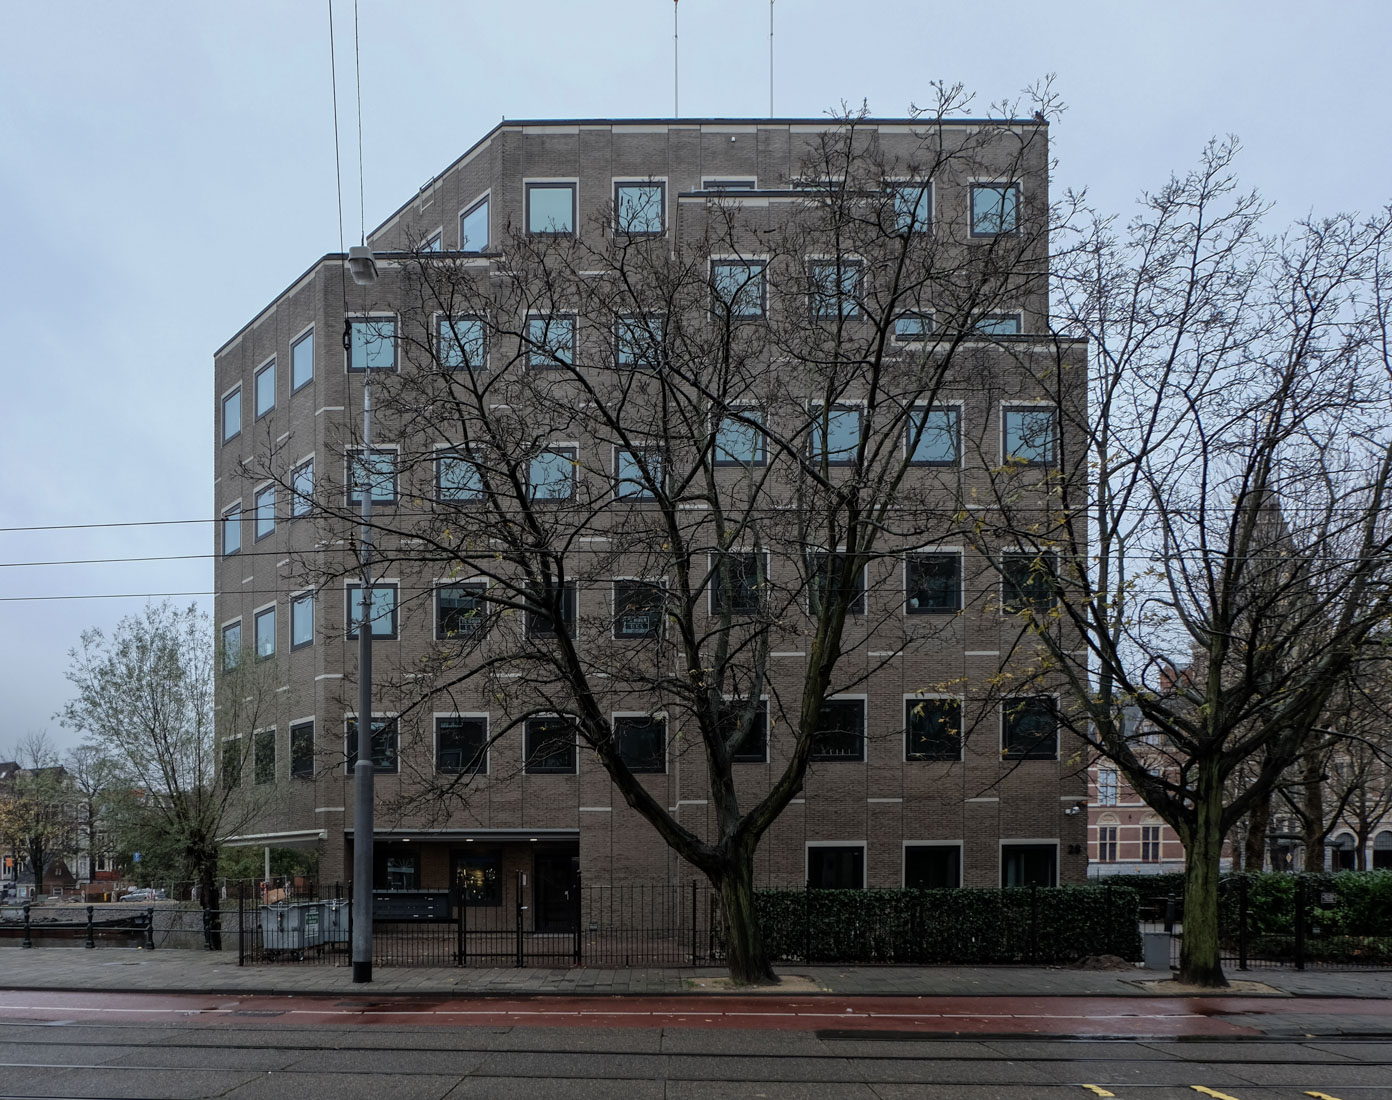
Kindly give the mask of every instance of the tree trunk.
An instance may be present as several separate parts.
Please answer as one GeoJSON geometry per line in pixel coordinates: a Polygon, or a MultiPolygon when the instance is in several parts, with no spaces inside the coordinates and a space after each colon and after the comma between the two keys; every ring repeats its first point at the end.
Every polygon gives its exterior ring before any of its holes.
{"type": "Polygon", "coordinates": [[[205,945],[208,950],[220,951],[222,947],[221,936],[221,914],[220,901],[215,892],[217,861],[216,848],[210,857],[205,853],[199,860],[197,865],[200,900],[203,910],[205,937],[205,945]]]}
{"type": "Polygon", "coordinates": [[[1302,775],[1303,789],[1302,821],[1304,854],[1303,860],[1305,872],[1320,872],[1324,870],[1325,860],[1324,840],[1327,832],[1325,825],[1323,760],[1311,754],[1306,760],[1302,775]]]}
{"type": "Polygon", "coordinates": [[[1200,763],[1195,789],[1195,814],[1189,836],[1185,838],[1185,895],[1179,978],[1182,982],[1203,987],[1222,988],[1228,985],[1220,964],[1218,895],[1220,857],[1223,838],[1222,825],[1223,789],[1214,760],[1200,763]]]}
{"type": "Polygon", "coordinates": [[[736,849],[717,878],[711,880],[719,893],[726,926],[727,968],[732,982],[738,985],[755,985],[774,984],[777,980],[767,955],[754,906],[752,852],[736,849]]]}
{"type": "Polygon", "coordinates": [[[1243,872],[1261,872],[1264,868],[1265,857],[1270,820],[1270,797],[1262,799],[1253,806],[1248,815],[1248,828],[1243,847],[1243,872]]]}
{"type": "Polygon", "coordinates": [[[34,889],[35,900],[44,896],[44,867],[46,855],[46,849],[42,842],[31,840],[29,847],[29,859],[33,869],[34,889]]]}

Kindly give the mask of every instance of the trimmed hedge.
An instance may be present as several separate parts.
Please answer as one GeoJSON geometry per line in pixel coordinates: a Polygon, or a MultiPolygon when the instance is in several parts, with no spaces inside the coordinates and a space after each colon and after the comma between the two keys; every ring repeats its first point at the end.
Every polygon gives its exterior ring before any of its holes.
{"type": "Polygon", "coordinates": [[[996,889],[756,890],[755,906],[765,943],[772,957],[784,961],[928,964],[1067,963],[1089,955],[1113,954],[1132,961],[1141,958],[1137,892],[1125,886],[1065,886],[1061,887],[996,889]]]}

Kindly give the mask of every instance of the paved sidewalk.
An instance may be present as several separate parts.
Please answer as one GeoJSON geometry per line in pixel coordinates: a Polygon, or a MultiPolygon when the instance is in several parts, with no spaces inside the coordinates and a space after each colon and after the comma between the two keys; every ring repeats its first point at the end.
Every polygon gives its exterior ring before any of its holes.
{"type": "MultiPolygon", "coordinates": [[[[43,947],[31,949],[0,946],[0,989],[135,992],[203,992],[225,994],[416,995],[668,995],[697,993],[724,975],[720,968],[683,969],[375,967],[371,984],[353,985],[347,965],[289,964],[238,967],[236,953],[172,949],[150,951],[118,948],[43,947]]],[[[1193,992],[1155,987],[1171,975],[1156,970],[1090,971],[1049,967],[930,967],[812,966],[788,964],[776,968],[788,982],[778,993],[901,996],[1084,996],[1189,995],[1193,992]]],[[[1233,970],[1228,979],[1264,983],[1271,996],[1366,998],[1392,1001],[1392,971],[1355,971],[1233,970]]],[[[1391,1002],[1373,1011],[1387,1013],[1392,1028],[1391,1002]]]]}

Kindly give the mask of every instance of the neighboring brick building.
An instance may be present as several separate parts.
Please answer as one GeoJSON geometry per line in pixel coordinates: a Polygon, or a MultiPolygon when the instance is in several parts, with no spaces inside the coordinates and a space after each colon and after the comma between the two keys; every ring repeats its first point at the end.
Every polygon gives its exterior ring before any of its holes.
{"type": "MultiPolygon", "coordinates": [[[[277,662],[276,724],[256,733],[250,768],[224,780],[263,786],[259,824],[231,843],[318,847],[323,879],[347,878],[351,870],[352,777],[343,765],[347,725],[355,707],[356,642],[345,637],[355,578],[315,570],[354,534],[311,525],[309,495],[345,497],[344,453],[355,439],[364,369],[411,370],[413,337],[404,321],[405,272],[427,250],[469,269],[507,276],[500,248],[509,224],[566,237],[594,232],[613,205],[635,203],[645,236],[698,235],[718,203],[741,202],[775,222],[800,196],[801,162],[809,143],[834,125],[823,120],[503,122],[369,236],[383,279],[367,289],[348,283],[341,254],[317,261],[215,354],[215,504],[220,517],[215,614],[224,646],[277,662]],[[246,470],[282,470],[259,481],[246,470]]],[[[1089,799],[1073,738],[1042,731],[1040,708],[978,700],[1020,634],[995,574],[926,529],[868,569],[853,653],[863,682],[841,695],[841,736],[828,740],[804,787],[759,845],[756,873],[760,885],[989,885],[1084,879],[1087,817],[1067,811],[1089,799]],[[914,731],[925,703],[971,731],[951,752],[921,750],[934,736],[914,731]]],[[[536,752],[528,722],[497,736],[507,704],[471,687],[381,730],[376,848],[378,886],[402,888],[465,885],[478,902],[498,898],[511,871],[529,870],[540,887],[563,880],[576,861],[591,883],[686,881],[696,876],[618,796],[606,770],[584,750],[536,752]],[[466,801],[449,810],[389,810],[399,796],[435,775],[457,778],[480,739],[493,737],[466,801]]],[[[1049,336],[1046,290],[1038,279],[1010,310],[977,316],[971,354],[980,374],[950,394],[951,456],[925,460],[915,476],[942,476],[968,491],[1004,460],[1047,467],[1058,444],[1055,427],[1031,442],[1047,406],[1028,381],[1030,357],[1066,355],[1084,389],[1085,348],[1049,336]]],[[[933,179],[907,216],[931,218],[936,233],[982,239],[1046,218],[1048,157],[1044,126],[1027,120],[1003,129],[1001,162],[1012,166],[1008,180],[965,170],[933,179]]],[[[384,685],[427,667],[440,646],[472,631],[468,615],[483,612],[485,592],[410,562],[404,542],[387,544],[373,657],[384,685]]],[[[680,722],[646,705],[631,735],[659,746],[643,785],[697,833],[709,827],[711,808],[699,760],[678,750],[680,722]]],[[[390,411],[374,430],[371,480],[381,477],[383,510],[464,491],[443,466],[415,471],[394,442],[402,429],[390,411]]],[[[563,438],[529,467],[529,477],[596,478],[606,468],[623,484],[624,458],[586,439],[563,438]]],[[[614,628],[619,587],[581,584],[570,612],[588,646],[643,636],[648,627],[614,628]]],[[[741,782],[759,790],[778,769],[780,717],[767,710],[762,741],[741,765],[741,782]]],[[[860,122],[860,131],[889,152],[923,141],[915,123],[860,122]]],[[[934,329],[930,314],[910,313],[895,321],[894,338],[912,345],[934,329]]],[[[806,655],[795,630],[770,656],[771,681],[806,655]]],[[[564,321],[569,356],[593,338],[582,312],[564,321]]],[[[978,122],[943,123],[948,140],[973,133],[978,122]]],[[[377,704],[385,720],[402,706],[385,687],[377,704]]],[[[738,260],[747,277],[759,261],[738,260]]]]}

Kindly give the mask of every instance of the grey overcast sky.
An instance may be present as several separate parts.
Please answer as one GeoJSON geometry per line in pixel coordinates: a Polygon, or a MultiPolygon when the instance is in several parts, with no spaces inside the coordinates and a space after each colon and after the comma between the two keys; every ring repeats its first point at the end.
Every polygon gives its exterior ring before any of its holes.
{"type": "MultiPolygon", "coordinates": [[[[322,254],[338,250],[327,0],[106,0],[0,0],[4,60],[0,64],[0,298],[5,310],[0,452],[0,756],[27,732],[47,729],[64,748],[77,740],[52,717],[67,699],[67,652],[90,625],[108,629],[142,599],[41,599],[121,593],[207,593],[211,584],[212,352],[322,254]],[[90,559],[123,559],[114,563],[29,565],[90,559]]],[[[1243,139],[1242,176],[1277,204],[1271,227],[1304,215],[1374,210],[1392,198],[1385,52],[1392,33],[1390,0],[1216,0],[929,3],[924,0],[776,0],[775,113],[817,117],[846,100],[888,117],[931,100],[930,80],[965,83],[983,110],[1052,72],[1069,110],[1052,131],[1060,186],[1087,186],[1099,205],[1126,214],[1140,192],[1191,166],[1209,136],[1233,133],[1243,139]]],[[[503,118],[664,117],[673,113],[672,0],[515,0],[509,3],[359,0],[365,219],[369,230],[503,118]]],[[[768,0],[680,0],[680,111],[687,116],[756,117],[768,113],[768,0]]],[[[352,244],[359,221],[354,99],[352,0],[335,0],[347,233],[352,244]]]]}

